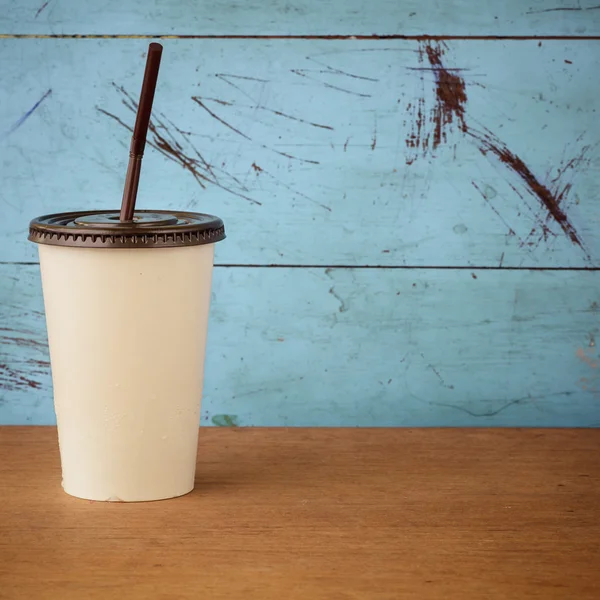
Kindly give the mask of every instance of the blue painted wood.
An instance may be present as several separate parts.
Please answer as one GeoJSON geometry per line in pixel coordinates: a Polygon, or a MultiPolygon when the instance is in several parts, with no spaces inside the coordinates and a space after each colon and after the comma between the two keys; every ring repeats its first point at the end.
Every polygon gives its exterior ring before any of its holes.
{"type": "MultiPolygon", "coordinates": [[[[36,261],[35,247],[25,241],[28,220],[39,213],[119,205],[133,113],[130,97],[137,97],[147,40],[145,35],[297,35],[308,39],[260,39],[167,40],[156,105],[156,120],[141,182],[142,206],[187,208],[217,213],[227,222],[229,238],[217,251],[218,264],[324,266],[320,268],[216,268],[202,423],[218,425],[600,425],[598,360],[598,272],[324,268],[328,265],[539,267],[600,267],[599,124],[596,107],[600,84],[589,76],[600,67],[599,40],[460,41],[340,40],[309,39],[324,35],[600,36],[600,11],[593,0],[520,1],[424,0],[328,3],[311,0],[231,4],[167,0],[82,2],[0,0],[0,167],[1,189],[0,261],[36,261]],[[122,36],[126,39],[68,40],[50,38],[67,35],[122,36]]],[[[42,304],[37,265],[0,264],[0,423],[50,423],[54,421],[42,304]]]]}
{"type": "MultiPolygon", "coordinates": [[[[393,265],[583,267],[600,266],[600,176],[600,120],[596,112],[600,81],[588,74],[600,71],[600,41],[455,41],[451,42],[280,40],[167,40],[156,102],[156,128],[145,161],[139,200],[140,207],[195,209],[219,214],[228,225],[229,241],[217,249],[217,262],[230,264],[393,265]],[[567,228],[545,204],[552,200],[569,221],[567,228]],[[436,121],[445,136],[435,149],[436,121]],[[440,104],[444,90],[452,90],[450,101],[440,104]],[[536,186],[546,189],[551,199],[544,198],[536,186]]],[[[0,69],[4,80],[0,94],[1,202],[5,216],[0,225],[0,261],[35,261],[35,248],[25,240],[28,219],[38,214],[71,209],[116,207],[120,202],[133,112],[129,95],[138,96],[146,40],[0,40],[0,69]]]]}
{"type": "Polygon", "coordinates": [[[267,35],[390,34],[418,35],[426,34],[475,35],[598,35],[600,31],[600,18],[597,8],[597,0],[511,0],[500,2],[493,0],[376,0],[366,4],[361,0],[347,0],[336,2],[312,0],[269,0],[226,3],[212,0],[105,0],[100,3],[89,0],[70,2],[58,0],[0,0],[0,33],[25,34],[111,34],[250,35],[259,33],[267,35]]]}
{"type": "MultiPolygon", "coordinates": [[[[577,272],[357,269],[216,268],[201,423],[205,424],[276,425],[409,426],[600,426],[600,358],[596,341],[600,333],[600,273],[577,272]]],[[[2,265],[0,269],[0,423],[54,423],[38,266],[2,265]]]]}

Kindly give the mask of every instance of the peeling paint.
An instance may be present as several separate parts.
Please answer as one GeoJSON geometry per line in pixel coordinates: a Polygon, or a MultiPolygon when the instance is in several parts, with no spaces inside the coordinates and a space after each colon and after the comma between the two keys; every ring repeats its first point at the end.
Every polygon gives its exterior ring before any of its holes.
{"type": "Polygon", "coordinates": [[[598,361],[594,360],[595,356],[589,356],[583,348],[578,348],[576,352],[576,356],[584,363],[593,369],[598,369],[598,361]]]}
{"type": "Polygon", "coordinates": [[[211,420],[214,425],[221,427],[236,427],[240,426],[239,421],[237,415],[223,414],[214,415],[211,420]]]}

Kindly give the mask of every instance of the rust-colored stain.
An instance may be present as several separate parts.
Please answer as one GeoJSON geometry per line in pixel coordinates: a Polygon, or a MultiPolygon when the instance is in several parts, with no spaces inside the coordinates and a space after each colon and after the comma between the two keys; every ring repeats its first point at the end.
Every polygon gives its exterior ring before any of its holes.
{"type": "Polygon", "coordinates": [[[441,45],[427,44],[423,45],[434,75],[436,84],[436,104],[433,110],[432,120],[434,125],[433,132],[433,144],[434,149],[447,139],[446,135],[447,129],[456,119],[459,129],[464,132],[468,131],[464,116],[465,106],[467,99],[465,81],[457,74],[444,67],[442,62],[443,50],[441,45]]]}
{"type": "MultiPolygon", "coordinates": [[[[560,174],[553,189],[541,182],[519,156],[510,151],[505,144],[490,132],[481,133],[469,130],[468,133],[479,142],[479,149],[484,155],[491,153],[522,180],[531,194],[537,198],[545,208],[549,217],[559,224],[561,228],[573,243],[583,248],[583,244],[581,239],[561,205],[571,189],[571,183],[560,186],[560,174]]],[[[566,166],[559,170],[561,174],[579,164],[583,160],[588,147],[585,147],[579,157],[572,159],[566,166]]],[[[540,225],[544,238],[552,233],[544,221],[540,225]]]]}
{"type": "MultiPolygon", "coordinates": [[[[0,364],[0,388],[9,391],[13,391],[26,388],[41,389],[42,383],[38,380],[38,376],[47,377],[49,373],[50,363],[45,359],[22,359],[0,364]]],[[[0,337],[0,346],[7,346],[11,345],[29,349],[47,355],[48,346],[46,340],[38,340],[31,337],[25,337],[29,332],[18,331],[5,327],[0,328],[3,333],[0,337]]],[[[6,361],[6,355],[2,358],[6,361]]]]}
{"type": "Polygon", "coordinates": [[[50,362],[46,360],[39,360],[31,359],[27,362],[41,368],[48,369],[50,368],[50,362]]]}
{"type": "MultiPolygon", "coordinates": [[[[425,90],[415,106],[410,104],[407,109],[413,116],[413,127],[405,143],[410,150],[406,161],[409,166],[417,158],[426,156],[448,141],[449,132],[456,130],[473,140],[482,154],[496,159],[521,181],[531,196],[535,197],[545,212],[545,217],[538,218],[528,238],[540,234],[540,240],[555,235],[548,226],[548,221],[554,221],[573,243],[585,251],[583,241],[566,213],[565,201],[572,187],[572,182],[563,183],[563,176],[574,171],[585,163],[589,146],[583,147],[579,155],[558,167],[558,175],[548,183],[542,182],[519,156],[510,150],[498,136],[484,127],[474,128],[468,124],[466,116],[467,95],[465,79],[460,75],[461,70],[446,67],[443,61],[447,46],[442,42],[428,40],[420,43],[419,61],[422,66],[426,57],[429,67],[419,67],[422,83],[424,71],[429,70],[433,72],[435,88],[435,104],[427,113],[425,105],[425,90]]],[[[474,181],[473,184],[497,215],[504,221],[498,211],[493,206],[488,196],[474,181]]],[[[507,182],[519,196],[524,198],[511,181],[507,182]]],[[[510,236],[515,234],[514,230],[505,222],[510,236]]],[[[523,245],[536,245],[528,240],[521,240],[523,245]]]]}
{"type": "Polygon", "coordinates": [[[5,343],[12,344],[22,347],[37,348],[47,348],[47,344],[42,342],[31,339],[17,337],[5,336],[0,336],[0,345],[5,343]]]}
{"type": "Polygon", "coordinates": [[[578,348],[576,352],[577,358],[588,366],[593,369],[598,369],[598,361],[594,359],[594,355],[589,356],[583,348],[578,348]]]}
{"type": "Polygon", "coordinates": [[[14,391],[25,388],[40,389],[42,384],[38,381],[31,378],[28,372],[24,371],[20,371],[11,367],[6,364],[0,364],[0,387],[7,391],[14,391]]]}
{"type": "Polygon", "coordinates": [[[35,360],[28,360],[23,363],[18,363],[8,364],[4,363],[0,364],[0,388],[9,391],[15,391],[27,388],[39,389],[43,386],[42,382],[38,380],[38,376],[48,377],[50,365],[49,361],[35,360]]]}

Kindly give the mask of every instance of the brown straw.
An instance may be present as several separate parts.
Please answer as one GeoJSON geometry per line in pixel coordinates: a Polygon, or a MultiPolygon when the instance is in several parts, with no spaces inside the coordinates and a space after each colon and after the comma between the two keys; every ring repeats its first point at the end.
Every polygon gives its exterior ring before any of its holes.
{"type": "Polygon", "coordinates": [[[157,43],[150,43],[148,52],[146,66],[137,113],[130,149],[130,155],[120,214],[120,221],[129,222],[133,220],[143,155],[151,113],[163,46],[157,43]]]}

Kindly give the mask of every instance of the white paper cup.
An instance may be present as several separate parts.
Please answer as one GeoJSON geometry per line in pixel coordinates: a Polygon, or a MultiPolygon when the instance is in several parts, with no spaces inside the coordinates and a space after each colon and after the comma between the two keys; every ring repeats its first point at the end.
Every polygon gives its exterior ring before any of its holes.
{"type": "Polygon", "coordinates": [[[176,497],[190,492],[194,486],[199,422],[214,250],[214,243],[168,247],[81,247],[40,243],[39,250],[64,488],[68,494],[82,498],[103,501],[146,501],[176,497]]]}

